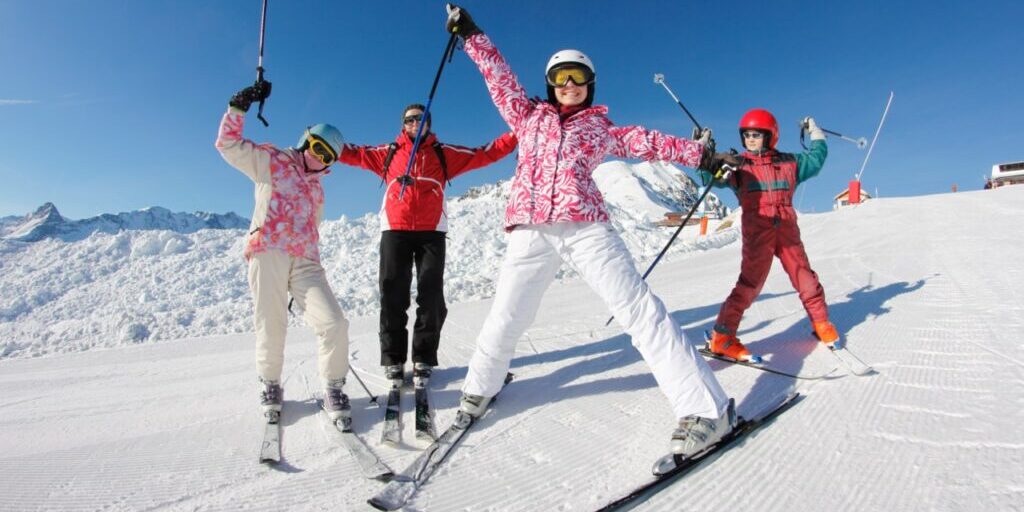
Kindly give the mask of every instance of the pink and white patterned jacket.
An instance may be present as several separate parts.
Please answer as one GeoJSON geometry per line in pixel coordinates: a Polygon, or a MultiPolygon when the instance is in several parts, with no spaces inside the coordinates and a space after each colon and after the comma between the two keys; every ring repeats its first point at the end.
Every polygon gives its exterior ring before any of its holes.
{"type": "Polygon", "coordinates": [[[243,137],[244,113],[230,108],[223,117],[215,145],[225,160],[255,182],[255,205],[250,226],[248,241],[244,254],[248,260],[255,254],[274,249],[319,263],[318,227],[323,211],[324,194],[320,179],[330,171],[307,173],[301,152],[292,148],[279,149],[269,144],[257,144],[243,137]]]}
{"type": "Polygon", "coordinates": [[[519,156],[505,217],[505,230],[510,231],[518,225],[570,222],[609,222],[601,193],[592,178],[592,171],[609,155],[624,158],[673,161],[694,169],[699,164],[703,149],[699,143],[636,126],[616,127],[607,117],[608,108],[604,106],[592,106],[561,120],[557,107],[547,102],[529,99],[525,91],[501,54],[485,34],[477,34],[466,39],[465,50],[481,71],[491,96],[500,113],[519,140],[519,156]]]}

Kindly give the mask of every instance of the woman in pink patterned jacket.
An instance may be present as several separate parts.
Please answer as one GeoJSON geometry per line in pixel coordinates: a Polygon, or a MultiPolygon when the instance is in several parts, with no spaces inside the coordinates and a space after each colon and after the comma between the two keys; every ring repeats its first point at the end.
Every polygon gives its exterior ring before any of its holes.
{"type": "Polygon", "coordinates": [[[496,107],[519,140],[518,163],[505,216],[505,229],[511,232],[492,307],[479,335],[464,387],[460,408],[463,413],[478,417],[501,387],[514,353],[515,344],[534,319],[545,289],[550,285],[563,261],[571,262],[594,291],[600,295],[643,356],[680,422],[672,437],[671,451],[685,456],[699,452],[729,432],[736,423],[732,404],[709,368],[638,273],[625,246],[609,222],[602,196],[591,174],[606,156],[672,161],[696,168],[704,155],[704,146],[710,139],[710,132],[705,132],[700,143],[636,126],[615,127],[607,116],[607,107],[594,105],[594,66],[588,57],[577,50],[563,50],[552,55],[546,70],[548,101],[531,100],[504,59],[488,37],[482,33],[464,9],[449,5],[448,31],[464,38],[466,54],[477,64],[496,107]]]}
{"type": "Polygon", "coordinates": [[[280,414],[282,403],[281,383],[288,312],[288,294],[293,297],[318,338],[319,372],[325,386],[324,407],[331,419],[344,426],[350,422],[350,405],[343,389],[348,369],[348,323],[331,289],[320,261],[318,225],[322,217],[324,194],[320,180],[337,159],[343,145],[342,134],[332,125],[318,124],[306,129],[296,148],[281,149],[269,144],[257,144],[243,137],[244,118],[252,103],[264,100],[270,95],[270,82],[261,81],[234,94],[221,121],[216,147],[226,161],[255,182],[255,206],[244,255],[249,262],[248,277],[253,299],[257,370],[261,385],[260,396],[264,414],[273,422],[280,414]]]}

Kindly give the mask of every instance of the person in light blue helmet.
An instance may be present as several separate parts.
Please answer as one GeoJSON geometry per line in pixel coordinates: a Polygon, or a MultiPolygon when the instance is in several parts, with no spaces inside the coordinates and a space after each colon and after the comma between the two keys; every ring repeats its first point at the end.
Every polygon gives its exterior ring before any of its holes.
{"type": "Polygon", "coordinates": [[[289,294],[303,313],[304,320],[315,330],[318,342],[318,370],[326,388],[324,406],[328,414],[340,427],[347,428],[351,421],[348,399],[343,390],[348,368],[348,322],[331,289],[320,261],[318,224],[322,218],[324,195],[321,179],[337,159],[345,143],[341,131],[328,124],[316,124],[305,129],[295,148],[278,148],[270,144],[257,144],[242,136],[245,115],[252,103],[266,99],[270,92],[269,82],[260,81],[232,96],[221,122],[216,147],[226,161],[255,182],[255,206],[244,252],[249,265],[248,276],[253,301],[257,367],[260,384],[260,396],[264,414],[271,419],[280,414],[283,394],[281,386],[289,294]]]}

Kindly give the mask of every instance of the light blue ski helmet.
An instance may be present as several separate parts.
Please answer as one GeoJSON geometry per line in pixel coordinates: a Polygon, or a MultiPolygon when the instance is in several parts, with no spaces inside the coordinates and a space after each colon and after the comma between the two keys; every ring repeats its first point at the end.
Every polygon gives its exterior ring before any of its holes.
{"type": "Polygon", "coordinates": [[[309,127],[305,130],[298,142],[296,148],[302,150],[308,147],[308,139],[312,136],[318,137],[330,145],[337,155],[340,155],[344,144],[344,139],[342,134],[335,126],[328,124],[321,123],[309,127]]]}

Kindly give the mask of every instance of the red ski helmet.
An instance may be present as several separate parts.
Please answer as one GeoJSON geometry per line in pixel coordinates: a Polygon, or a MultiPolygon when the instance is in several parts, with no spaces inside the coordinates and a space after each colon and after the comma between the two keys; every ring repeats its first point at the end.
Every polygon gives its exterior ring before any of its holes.
{"type": "Polygon", "coordinates": [[[768,140],[766,145],[768,149],[774,149],[778,141],[779,137],[778,124],[775,118],[769,111],[762,109],[753,109],[744,114],[739,123],[740,141],[742,146],[745,147],[742,132],[746,130],[758,130],[764,132],[768,140]]]}

